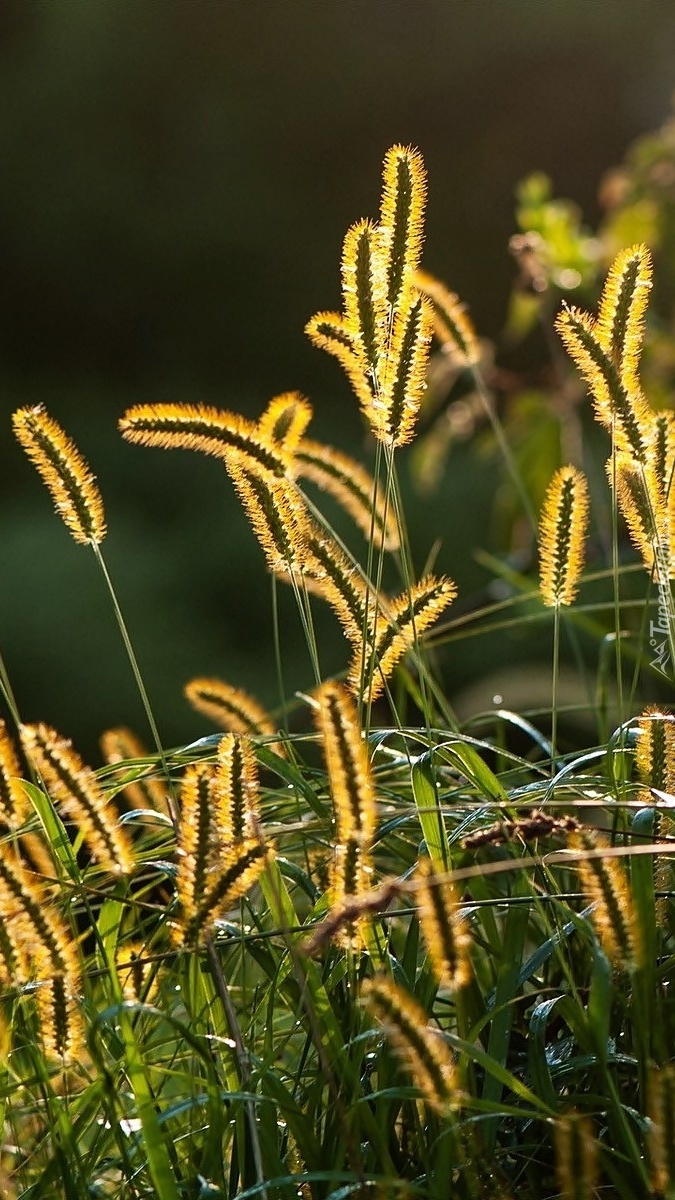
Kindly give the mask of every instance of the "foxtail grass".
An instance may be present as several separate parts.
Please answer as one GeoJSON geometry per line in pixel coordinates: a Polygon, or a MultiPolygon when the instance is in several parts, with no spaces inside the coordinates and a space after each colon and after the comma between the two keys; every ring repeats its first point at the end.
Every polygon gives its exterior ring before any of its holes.
{"type": "Polygon", "coordinates": [[[207,405],[141,404],[122,416],[121,435],[141,449],[188,450],[219,460],[275,589],[291,585],[308,647],[305,690],[285,696],[280,649],[276,708],[220,677],[221,662],[185,685],[186,701],[216,732],[169,751],[162,745],[124,620],[100,551],[106,525],[98,484],[75,445],[43,409],[19,409],[14,428],[75,541],[91,547],[105,578],[155,742],[150,752],[123,722],[101,735],[103,766],[88,766],[68,740],[45,722],[20,723],[14,702],[0,728],[0,1089],[4,1136],[0,1180],[8,1195],[78,1200],[87,1195],[337,1200],[347,1196],[543,1200],[550,1196],[644,1200],[673,1193],[672,968],[675,960],[672,879],[673,718],[651,689],[649,611],[617,654],[614,688],[632,712],[601,745],[573,730],[589,716],[578,702],[565,703],[560,620],[584,645],[574,668],[590,694],[607,684],[606,636],[620,634],[644,602],[620,596],[618,514],[625,521],[638,563],[658,587],[666,643],[671,647],[673,415],[652,409],[640,378],[652,265],[644,246],[623,250],[609,271],[596,315],[565,307],[556,323],[608,439],[614,528],[611,564],[598,561],[603,541],[581,471],[564,465],[532,496],[482,374],[484,349],[459,298],[421,267],[427,177],[419,150],[396,144],[384,158],[379,214],[353,222],[342,243],[340,312],[318,312],[306,325],[310,341],[336,358],[374,447],[371,464],[308,437],[312,403],[298,391],[281,392],[249,418],[207,405]],[[431,563],[419,572],[402,500],[406,449],[423,426],[432,338],[484,403],[525,516],[540,504],[538,571],[533,519],[522,524],[521,568],[491,558],[509,595],[477,605],[431,563]],[[485,677],[485,703],[462,720],[453,713],[453,643],[492,634],[530,660],[531,636],[554,609],[551,738],[546,699],[514,711],[485,677]],[[344,636],[343,656],[327,678],[313,614],[323,604],[344,636]],[[339,535],[322,508],[326,496],[352,524],[339,535]],[[634,692],[622,691],[622,655],[634,662],[634,692]]]}

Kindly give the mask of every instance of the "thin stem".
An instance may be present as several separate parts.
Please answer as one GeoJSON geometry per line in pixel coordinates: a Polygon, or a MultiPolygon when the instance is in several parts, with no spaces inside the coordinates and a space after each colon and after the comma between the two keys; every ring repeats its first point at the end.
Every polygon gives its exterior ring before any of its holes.
{"type": "Polygon", "coordinates": [[[494,409],[493,399],[479,370],[475,366],[471,371],[476,391],[482,403],[510,477],[518,494],[532,531],[536,538],[537,526],[536,517],[529,497],[524,486],[501,423],[494,409]]]}
{"type": "Polygon", "coordinates": [[[173,789],[173,782],[170,775],[166,757],[147,693],[119,603],[99,545],[92,541],[92,547],[107,587],[115,615],[150,729],[167,782],[169,811],[175,828],[179,826],[179,812],[173,789]]]}
{"type": "MultiPolygon", "coordinates": [[[[244,1044],[241,1032],[220,959],[211,939],[206,938],[206,949],[215,989],[222,1004],[234,1046],[240,1082],[243,1090],[249,1090],[251,1078],[249,1056],[244,1044]]],[[[251,1098],[245,1101],[257,1180],[263,1200],[267,1200],[267,1191],[265,1185],[265,1174],[256,1116],[255,1103],[251,1098]]]]}
{"type": "Polygon", "coordinates": [[[554,776],[556,772],[557,744],[557,719],[558,713],[557,704],[559,669],[560,637],[560,605],[556,603],[554,611],[553,665],[552,674],[552,702],[551,725],[551,775],[554,776]]]}
{"type": "Polygon", "coordinates": [[[272,574],[272,622],[275,657],[275,664],[279,697],[279,702],[284,720],[284,731],[288,739],[289,733],[287,700],[283,672],[283,668],[281,652],[281,639],[278,604],[278,585],[276,576],[272,574]]]}
{"type": "Polygon", "coordinates": [[[616,670],[618,720],[619,726],[623,725],[624,719],[622,667],[621,654],[621,631],[620,608],[618,544],[618,515],[616,483],[616,444],[615,429],[613,420],[612,433],[612,563],[613,586],[615,650],[616,670]]]}
{"type": "Polygon", "coordinates": [[[0,692],[4,699],[8,709],[17,729],[20,729],[21,721],[15,697],[10,682],[3,656],[0,653],[0,692]]]}

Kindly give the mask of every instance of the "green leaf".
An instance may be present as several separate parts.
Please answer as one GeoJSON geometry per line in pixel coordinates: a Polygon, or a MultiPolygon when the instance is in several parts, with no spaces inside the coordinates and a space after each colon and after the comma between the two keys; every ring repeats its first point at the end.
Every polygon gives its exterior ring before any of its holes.
{"type": "Polygon", "coordinates": [[[56,856],[58,862],[70,878],[79,880],[80,873],[75,854],[66,830],[50,797],[38,787],[22,779],[22,785],[36,812],[49,843],[56,856]]]}
{"type": "Polygon", "coordinates": [[[468,741],[459,740],[448,743],[442,743],[436,749],[436,753],[440,761],[446,762],[463,773],[487,800],[497,803],[508,803],[508,796],[502,785],[475,749],[468,741]]]}
{"type": "Polygon", "coordinates": [[[433,750],[417,758],[412,767],[412,788],[419,819],[429,856],[447,867],[450,860],[447,835],[437,793],[435,772],[433,766],[433,750]]]}

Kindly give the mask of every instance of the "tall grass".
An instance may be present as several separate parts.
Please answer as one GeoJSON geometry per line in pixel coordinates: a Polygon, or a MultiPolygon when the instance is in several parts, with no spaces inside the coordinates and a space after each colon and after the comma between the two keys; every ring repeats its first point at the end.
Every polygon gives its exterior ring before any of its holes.
{"type": "MultiPolygon", "coordinates": [[[[296,392],[275,397],[257,423],[213,408],[169,404],[137,406],[120,422],[123,436],[140,445],[197,450],[222,460],[276,582],[292,586],[307,638],[310,666],[307,694],[271,712],[229,681],[198,678],[187,686],[188,699],[219,731],[189,746],[164,748],[99,546],[106,528],[96,482],[71,441],[42,409],[20,410],[14,426],[76,540],[92,546],[110,593],[157,746],[151,754],[129,729],[105,731],[105,765],[93,771],[59,732],[44,725],[22,726],[14,704],[0,738],[0,902],[2,1194],[8,1198],[341,1199],[348,1197],[503,1198],[674,1196],[672,798],[675,787],[675,724],[667,709],[641,706],[627,689],[625,718],[604,744],[565,747],[555,681],[561,642],[578,622],[597,629],[598,604],[585,600],[586,489],[579,463],[555,475],[540,523],[541,581],[530,576],[510,598],[453,618],[455,584],[444,576],[414,577],[397,479],[401,449],[415,437],[433,336],[482,389],[477,338],[456,297],[420,270],[426,180],[420,153],[397,145],[385,157],[381,213],[347,231],[342,262],[343,311],[314,316],[307,332],[345,371],[376,445],[374,475],[339,451],[305,438],[312,406],[296,392]],[[544,617],[553,610],[552,713],[492,711],[459,726],[436,670],[460,637],[544,617]],[[333,608],[350,649],[341,678],[324,679],[312,614],[322,602],[333,608]],[[342,504],[366,539],[359,555],[339,538],[305,489],[307,480],[342,504]],[[399,572],[398,595],[382,590],[387,556],[399,572]]],[[[640,388],[638,367],[651,267],[644,247],[632,247],[613,266],[596,317],[568,308],[558,318],[558,330],[586,379],[608,438],[610,487],[658,597],[656,650],[645,630],[623,639],[622,577],[615,543],[604,616],[616,615],[616,681],[656,668],[673,680],[672,418],[652,411],[640,388]]],[[[608,662],[598,654],[598,680],[604,688],[608,662]]],[[[494,411],[499,443],[509,449],[494,411]]]]}

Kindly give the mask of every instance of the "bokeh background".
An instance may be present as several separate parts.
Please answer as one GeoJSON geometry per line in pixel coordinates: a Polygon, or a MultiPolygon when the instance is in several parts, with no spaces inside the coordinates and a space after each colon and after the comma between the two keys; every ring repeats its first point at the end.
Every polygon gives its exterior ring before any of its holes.
{"type": "MultiPolygon", "coordinates": [[[[309,345],[302,328],[314,311],[338,306],[340,242],[351,221],[377,212],[382,153],[396,141],[415,143],[424,154],[430,178],[425,265],[461,293],[482,336],[499,346],[517,267],[508,251],[517,182],[537,168],[551,176],[556,194],[574,198],[591,229],[601,219],[600,182],[633,141],[666,119],[675,85],[675,6],[665,0],[99,0],[4,0],[0,9],[0,234],[3,310],[0,325],[0,643],[24,718],[50,720],[91,754],[99,731],[109,724],[145,725],[113,616],[91,554],[74,544],[51,511],[47,494],[11,437],[10,414],[19,405],[43,402],[75,438],[95,470],[106,500],[110,532],[104,548],[166,744],[179,744],[210,730],[182,699],[182,685],[194,674],[216,674],[254,691],[271,706],[278,701],[269,582],[261,556],[219,464],[195,455],[144,450],[122,443],[115,426],[126,407],[141,401],[200,401],[256,415],[276,392],[299,388],[316,406],[312,435],[368,456],[358,410],[336,363],[309,345]]],[[[437,540],[438,566],[455,576],[465,598],[479,593],[488,578],[473,549],[494,550],[492,493],[495,466],[458,444],[436,492],[418,495],[401,463],[416,563],[420,568],[437,540]]],[[[282,652],[287,690],[312,685],[291,598],[282,597],[282,652]]],[[[488,675],[495,651],[474,646],[445,665],[452,691],[488,675]]],[[[339,670],[347,656],[331,613],[317,615],[325,670],[339,670]]],[[[529,648],[521,639],[509,649],[522,662],[529,648]]]]}

